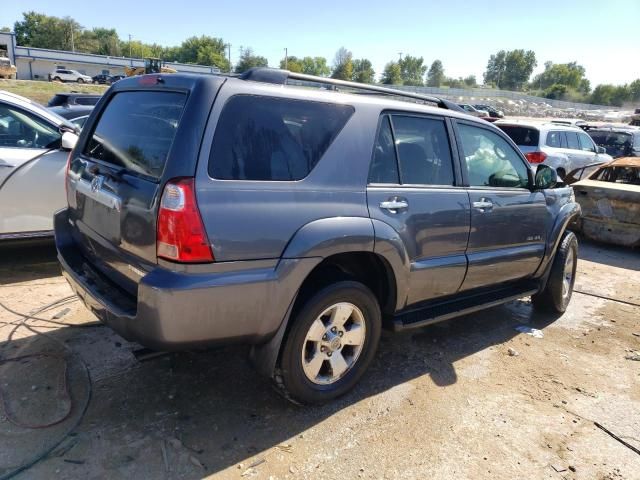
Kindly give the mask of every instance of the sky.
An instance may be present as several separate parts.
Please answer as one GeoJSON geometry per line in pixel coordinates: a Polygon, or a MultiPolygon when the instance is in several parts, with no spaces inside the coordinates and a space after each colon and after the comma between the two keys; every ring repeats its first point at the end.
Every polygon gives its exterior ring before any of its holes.
{"type": "Polygon", "coordinates": [[[446,75],[453,77],[473,75],[480,81],[490,55],[502,49],[510,50],[520,48],[535,51],[538,62],[534,75],[542,71],[545,62],[562,63],[576,61],[585,67],[587,77],[594,86],[600,83],[624,84],[640,77],[640,0],[538,0],[534,1],[504,0],[452,0],[440,1],[418,0],[368,0],[273,1],[257,0],[228,1],[184,0],[178,2],[138,0],[111,0],[99,3],[85,0],[21,0],[5,1],[0,13],[0,26],[11,26],[22,17],[22,12],[30,10],[61,17],[71,16],[86,28],[100,27],[115,28],[122,39],[131,34],[134,39],[167,46],[180,44],[187,37],[202,34],[219,37],[231,44],[232,61],[236,63],[241,48],[252,47],[255,53],[267,57],[270,66],[278,66],[286,47],[290,56],[325,56],[331,65],[337,49],[343,46],[353,52],[354,58],[367,58],[372,61],[376,73],[380,74],[388,61],[397,60],[400,53],[424,57],[426,65],[439,58],[443,63],[446,75]]]}

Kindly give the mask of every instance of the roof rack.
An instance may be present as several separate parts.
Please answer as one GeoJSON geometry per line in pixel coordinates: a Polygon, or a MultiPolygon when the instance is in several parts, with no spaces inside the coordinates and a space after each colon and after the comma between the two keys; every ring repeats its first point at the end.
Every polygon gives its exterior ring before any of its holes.
{"type": "Polygon", "coordinates": [[[330,85],[336,87],[344,87],[387,95],[397,96],[430,102],[435,104],[440,108],[451,110],[464,112],[464,110],[456,104],[448,100],[437,97],[412,92],[408,92],[386,87],[336,79],[317,76],[293,72],[287,70],[262,67],[256,67],[250,69],[238,76],[239,79],[284,85],[286,85],[288,80],[295,80],[330,85]]]}

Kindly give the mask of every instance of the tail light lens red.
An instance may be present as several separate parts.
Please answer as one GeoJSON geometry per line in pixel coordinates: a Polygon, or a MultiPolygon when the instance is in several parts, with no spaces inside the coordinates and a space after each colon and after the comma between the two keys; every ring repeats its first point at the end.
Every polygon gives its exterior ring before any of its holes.
{"type": "Polygon", "coordinates": [[[213,255],[196,201],[194,179],[190,178],[172,179],[166,184],[161,198],[157,224],[157,256],[171,261],[189,263],[205,263],[214,261],[213,255]]]}
{"type": "Polygon", "coordinates": [[[548,155],[541,151],[535,151],[533,152],[529,152],[525,154],[525,156],[529,162],[529,163],[534,164],[538,164],[542,163],[546,160],[547,156],[548,155]]]}

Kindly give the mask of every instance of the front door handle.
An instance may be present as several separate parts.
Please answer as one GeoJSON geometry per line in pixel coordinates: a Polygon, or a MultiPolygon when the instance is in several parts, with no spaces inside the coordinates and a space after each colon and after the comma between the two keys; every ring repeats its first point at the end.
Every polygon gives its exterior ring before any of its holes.
{"type": "Polygon", "coordinates": [[[398,210],[408,208],[408,203],[406,200],[396,199],[391,199],[393,200],[384,201],[379,204],[380,208],[387,210],[391,213],[397,213],[398,210]]]}
{"type": "Polygon", "coordinates": [[[490,199],[482,198],[478,201],[474,201],[472,204],[472,207],[478,209],[482,212],[488,211],[492,210],[493,206],[493,202],[490,199]]]}

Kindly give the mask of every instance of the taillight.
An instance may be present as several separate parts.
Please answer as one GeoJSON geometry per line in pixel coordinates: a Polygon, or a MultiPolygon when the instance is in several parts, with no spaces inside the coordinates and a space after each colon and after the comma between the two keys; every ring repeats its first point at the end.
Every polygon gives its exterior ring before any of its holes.
{"type": "Polygon", "coordinates": [[[536,151],[532,152],[529,152],[525,154],[525,156],[529,162],[529,163],[536,164],[542,163],[546,160],[547,156],[548,155],[541,151],[536,151]]]}
{"type": "Polygon", "coordinates": [[[172,261],[190,263],[198,263],[213,262],[214,258],[196,202],[194,182],[193,178],[171,179],[165,186],[160,203],[157,225],[157,256],[172,261]]]}

